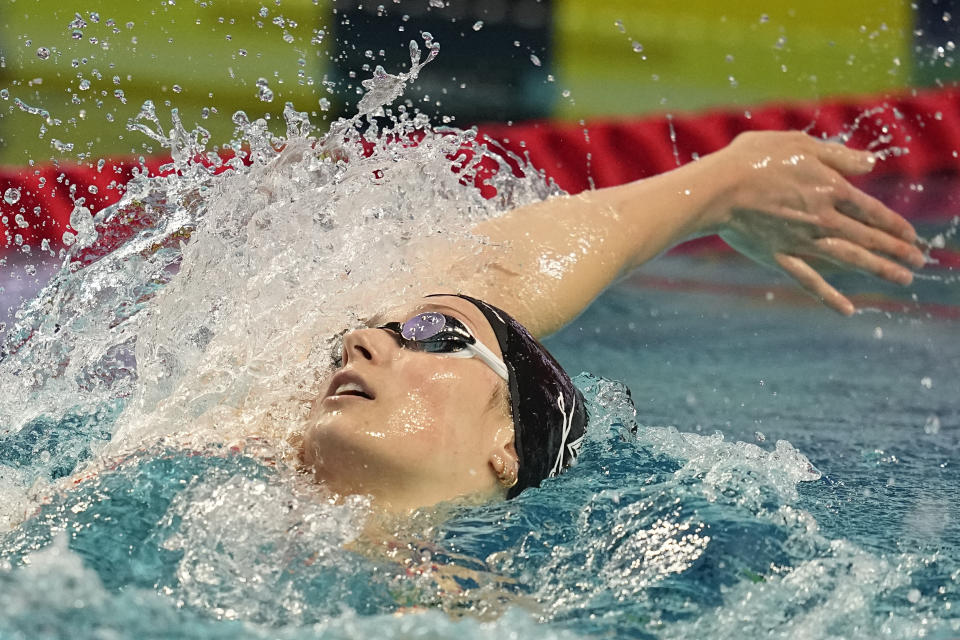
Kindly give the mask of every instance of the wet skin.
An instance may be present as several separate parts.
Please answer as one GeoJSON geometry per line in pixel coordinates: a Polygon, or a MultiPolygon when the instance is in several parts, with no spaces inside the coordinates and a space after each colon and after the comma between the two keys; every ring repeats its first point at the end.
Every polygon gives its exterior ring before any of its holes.
{"type": "Polygon", "coordinates": [[[397,512],[467,495],[493,498],[504,495],[500,480],[516,474],[516,457],[513,447],[513,426],[506,403],[493,402],[504,382],[480,359],[445,357],[403,348],[395,333],[374,327],[388,321],[402,321],[422,311],[437,311],[459,318],[476,338],[502,358],[493,330],[476,306],[455,296],[424,298],[370,318],[366,327],[347,332],[343,339],[342,366],[336,370],[314,402],[304,433],[303,461],[314,470],[315,478],[339,494],[370,494],[379,505],[397,512]]]}

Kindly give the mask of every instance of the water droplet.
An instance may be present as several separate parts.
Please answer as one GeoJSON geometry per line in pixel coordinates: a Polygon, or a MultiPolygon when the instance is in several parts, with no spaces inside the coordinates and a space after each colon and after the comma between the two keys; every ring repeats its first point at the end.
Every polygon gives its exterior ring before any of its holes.
{"type": "Polygon", "coordinates": [[[9,93],[8,89],[4,88],[0,90],[0,97],[4,100],[8,100],[9,98],[9,93]]]}
{"type": "Polygon", "coordinates": [[[269,86],[267,79],[261,77],[255,82],[258,90],[257,95],[260,100],[266,102],[271,102],[274,98],[274,93],[269,86]]]}
{"type": "Polygon", "coordinates": [[[78,86],[80,90],[85,91],[89,89],[91,85],[90,84],[89,80],[85,79],[82,79],[79,84],[78,86]]]}
{"type": "Polygon", "coordinates": [[[727,54],[725,57],[725,62],[730,63],[734,62],[735,58],[732,54],[727,54]]]}
{"type": "Polygon", "coordinates": [[[472,27],[474,31],[478,31],[482,29],[484,25],[483,21],[478,20],[478,21],[474,23],[472,27]]]}
{"type": "Polygon", "coordinates": [[[874,338],[879,340],[883,338],[883,331],[881,327],[875,327],[874,331],[873,329],[873,334],[874,338]]]}
{"type": "Polygon", "coordinates": [[[444,8],[445,5],[444,0],[429,0],[429,3],[430,7],[437,8],[444,8]]]}
{"type": "Polygon", "coordinates": [[[180,93],[182,92],[182,88],[179,84],[174,84],[172,87],[172,91],[175,93],[180,93]]]}
{"type": "Polygon", "coordinates": [[[21,110],[32,115],[36,115],[46,119],[50,116],[49,112],[41,108],[29,105],[18,98],[14,98],[14,105],[21,110]]]}
{"type": "Polygon", "coordinates": [[[736,88],[738,87],[738,83],[734,76],[732,76],[732,75],[728,77],[728,81],[731,87],[736,88]]]}
{"type": "Polygon", "coordinates": [[[269,13],[269,11],[266,7],[262,6],[261,6],[258,13],[259,13],[260,17],[267,17],[269,13]]]}
{"type": "Polygon", "coordinates": [[[908,591],[907,595],[907,599],[910,603],[915,604],[919,602],[921,598],[921,592],[915,588],[908,591]]]}
{"type": "Polygon", "coordinates": [[[325,111],[329,110],[330,106],[330,102],[329,100],[325,98],[321,98],[319,101],[319,106],[321,110],[321,111],[325,111]]]}
{"type": "Polygon", "coordinates": [[[51,146],[58,151],[63,152],[67,152],[72,151],[74,147],[74,143],[63,142],[55,138],[51,140],[51,146]]]}
{"type": "Polygon", "coordinates": [[[617,19],[619,20],[615,20],[614,24],[620,33],[625,33],[625,27],[622,21],[622,20],[617,19]]]}
{"type": "Polygon", "coordinates": [[[931,389],[933,385],[932,379],[930,377],[926,376],[921,379],[920,383],[923,387],[927,389],[931,389]]]}
{"type": "Polygon", "coordinates": [[[541,62],[539,58],[535,55],[531,53],[530,58],[531,61],[535,66],[539,67],[541,66],[541,62]]]}
{"type": "Polygon", "coordinates": [[[633,51],[638,53],[643,51],[644,49],[642,44],[636,41],[632,41],[632,49],[633,51]]]}
{"type": "Polygon", "coordinates": [[[924,432],[929,435],[934,435],[940,432],[941,424],[937,415],[931,415],[927,417],[924,427],[924,432]]]}
{"type": "Polygon", "coordinates": [[[769,16],[766,14],[761,14],[759,21],[761,24],[769,22],[769,16]]]}
{"type": "Polygon", "coordinates": [[[73,30],[71,34],[72,39],[77,40],[78,40],[82,39],[83,35],[82,31],[77,30],[73,30]]]}
{"type": "Polygon", "coordinates": [[[246,49],[242,49],[242,48],[238,50],[238,55],[240,55],[242,57],[246,57],[248,52],[247,51],[246,49]]]}
{"type": "Polygon", "coordinates": [[[25,228],[29,227],[29,223],[26,220],[22,214],[18,213],[15,217],[15,221],[16,225],[20,228],[25,228]]]}
{"type": "Polygon", "coordinates": [[[89,15],[90,21],[94,23],[99,23],[100,19],[99,13],[95,12],[90,12],[89,15]]]}
{"type": "Polygon", "coordinates": [[[4,199],[6,203],[11,205],[15,204],[19,201],[20,197],[20,191],[17,189],[12,187],[7,189],[4,193],[4,199]]]}
{"type": "Polygon", "coordinates": [[[39,59],[43,60],[47,60],[50,56],[51,53],[49,48],[40,46],[37,50],[36,54],[39,59]]]}

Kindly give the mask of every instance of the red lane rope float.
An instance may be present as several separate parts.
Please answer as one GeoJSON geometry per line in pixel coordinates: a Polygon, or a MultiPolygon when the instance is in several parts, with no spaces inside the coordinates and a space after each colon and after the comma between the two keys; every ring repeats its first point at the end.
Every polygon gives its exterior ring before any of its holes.
{"type": "Polygon", "coordinates": [[[83,196],[85,205],[94,213],[118,200],[122,194],[124,185],[132,178],[135,170],[155,174],[166,160],[162,158],[148,158],[142,163],[128,159],[118,159],[105,163],[101,169],[79,165],[45,165],[35,168],[14,168],[0,169],[0,192],[4,199],[0,203],[0,256],[17,252],[24,244],[36,248],[46,241],[53,250],[63,247],[62,238],[65,231],[73,231],[69,226],[69,219],[77,200],[83,196]],[[11,205],[6,196],[12,189],[18,193],[18,200],[11,205]]]}
{"type": "MultiPolygon", "coordinates": [[[[583,124],[538,122],[513,126],[489,125],[480,130],[513,153],[525,156],[568,192],[575,193],[591,187],[611,186],[668,171],[695,158],[720,149],[740,133],[753,130],[804,130],[812,135],[828,137],[844,136],[852,147],[887,151],[872,173],[852,181],[916,223],[945,223],[960,213],[960,90],[953,88],[888,98],[866,97],[805,104],[772,104],[747,110],[725,110],[671,117],[663,115],[636,120],[608,120],[583,124]]],[[[944,267],[960,267],[960,251],[946,249],[933,251],[931,255],[944,267]]],[[[686,244],[687,249],[722,249],[726,247],[717,237],[686,244]]]]}
{"type": "MultiPolygon", "coordinates": [[[[870,175],[855,182],[917,223],[944,222],[960,211],[960,89],[946,89],[886,98],[866,97],[805,104],[772,104],[745,110],[720,110],[672,117],[661,115],[630,120],[602,120],[583,125],[545,121],[512,126],[493,124],[480,126],[480,132],[511,153],[527,158],[568,192],[575,193],[590,187],[610,186],[662,173],[722,147],[743,131],[770,129],[781,130],[798,129],[829,137],[847,134],[851,147],[866,148],[875,141],[884,140],[877,148],[889,152],[870,175]]],[[[101,169],[84,165],[27,167],[0,169],[0,194],[16,188],[20,199],[12,205],[0,199],[0,256],[22,251],[22,245],[36,247],[46,240],[51,248],[60,249],[75,200],[82,196],[93,213],[117,200],[140,161],[122,159],[106,162],[101,169]]],[[[489,195],[492,188],[486,181],[497,162],[488,156],[471,180],[489,195]]],[[[960,266],[960,252],[942,249],[933,255],[945,266],[960,266]]],[[[168,158],[148,158],[142,166],[153,175],[168,158]]],[[[699,241],[691,247],[720,249],[722,242],[699,241]]],[[[461,160],[464,168],[470,163],[467,156],[461,160]]]]}
{"type": "Polygon", "coordinates": [[[661,115],[635,120],[612,120],[592,122],[585,126],[571,123],[539,122],[511,126],[487,125],[480,130],[516,154],[527,154],[535,166],[543,169],[565,190],[576,193],[593,185],[599,187],[610,186],[664,172],[723,147],[741,132],[755,130],[804,130],[813,135],[829,137],[848,134],[850,147],[865,148],[882,136],[889,136],[889,140],[877,146],[877,150],[894,149],[872,174],[872,178],[895,175],[902,181],[920,180],[938,174],[958,175],[960,164],[960,90],[950,89],[882,99],[872,97],[805,104],[772,104],[750,110],[718,111],[673,117],[661,115]],[[900,154],[895,149],[909,149],[900,154]]]}

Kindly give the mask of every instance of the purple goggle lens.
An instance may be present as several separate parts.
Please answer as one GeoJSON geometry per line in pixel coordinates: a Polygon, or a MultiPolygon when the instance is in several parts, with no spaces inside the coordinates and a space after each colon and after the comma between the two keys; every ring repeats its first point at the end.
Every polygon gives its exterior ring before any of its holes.
{"type": "Polygon", "coordinates": [[[436,312],[426,312],[415,315],[402,323],[392,322],[377,327],[397,333],[402,339],[406,348],[435,354],[462,357],[476,357],[489,366],[504,380],[508,380],[508,372],[504,363],[488,348],[477,340],[457,318],[436,312]]]}

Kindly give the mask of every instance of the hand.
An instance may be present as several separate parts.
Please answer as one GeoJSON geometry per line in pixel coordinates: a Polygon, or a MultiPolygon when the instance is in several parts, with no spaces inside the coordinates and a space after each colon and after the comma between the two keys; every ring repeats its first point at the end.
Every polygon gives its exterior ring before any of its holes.
{"type": "Polygon", "coordinates": [[[876,160],[872,153],[850,149],[840,144],[822,141],[799,132],[748,132],[740,135],[726,148],[706,158],[719,163],[718,171],[732,174],[733,181],[711,213],[713,227],[727,243],[751,259],[787,272],[803,288],[831,308],[849,316],[856,310],[850,300],[829,284],[809,262],[810,258],[825,260],[845,268],[853,268],[901,285],[912,283],[912,272],[903,265],[919,268],[926,262],[923,253],[915,246],[916,232],[906,220],[879,201],[851,185],[844,176],[865,174],[872,170],[876,160]]]}

